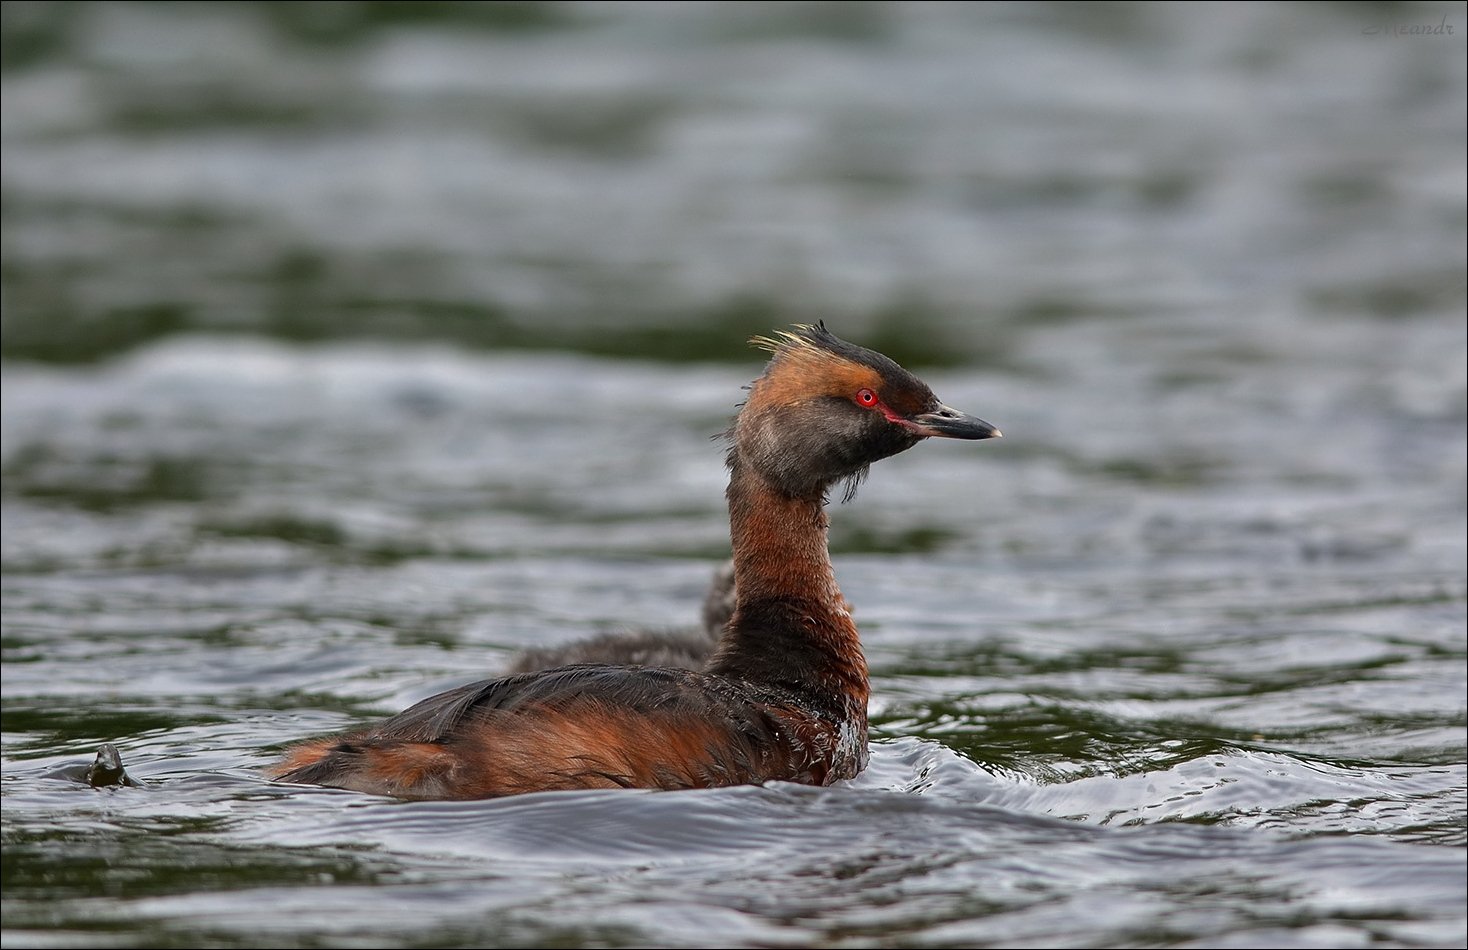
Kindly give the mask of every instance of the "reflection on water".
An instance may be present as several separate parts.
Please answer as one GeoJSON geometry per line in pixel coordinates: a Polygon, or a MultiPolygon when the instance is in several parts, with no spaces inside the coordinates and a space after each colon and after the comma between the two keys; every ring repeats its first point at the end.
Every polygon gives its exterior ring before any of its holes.
{"type": "MultiPolygon", "coordinates": [[[[1465,601],[1464,56],[1459,38],[1387,31],[1355,7],[1067,5],[4,4],[1,441],[5,945],[609,945],[1454,946],[1465,940],[1465,601]],[[836,569],[861,622],[874,677],[872,767],[843,787],[546,795],[496,802],[407,804],[263,783],[257,771],[284,743],[357,723],[504,667],[515,650],[620,628],[694,625],[711,569],[728,554],[719,433],[760,362],[745,336],[821,316],[843,335],[921,366],[939,395],[1002,426],[994,452],[940,444],[883,463],[853,503],[832,509],[836,569]],[[116,742],[144,789],[89,790],[81,775],[101,742],[116,742]]],[[[1393,15],[1407,23],[1461,19],[1462,7],[1424,4],[1393,15]]]]}

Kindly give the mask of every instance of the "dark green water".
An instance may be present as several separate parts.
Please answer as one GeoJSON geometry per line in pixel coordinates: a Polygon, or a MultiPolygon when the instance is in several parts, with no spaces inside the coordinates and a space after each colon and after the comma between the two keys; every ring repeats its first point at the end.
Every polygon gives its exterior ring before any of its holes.
{"type": "Polygon", "coordinates": [[[1465,341],[1465,7],[1046,5],[6,4],[0,77],[0,303],[3,616],[3,936],[5,946],[1455,947],[1467,941],[1465,341]],[[289,742],[364,721],[504,667],[516,650],[622,628],[692,625],[713,568],[728,554],[719,433],[761,363],[745,337],[811,318],[916,368],[945,400],[1003,428],[994,444],[926,444],[876,467],[855,502],[833,508],[833,552],[874,670],[872,766],[842,786],[539,795],[495,802],[407,804],[265,783],[258,772],[289,742]],[[100,742],[116,742],[143,789],[91,790],[79,780],[100,742]]]}

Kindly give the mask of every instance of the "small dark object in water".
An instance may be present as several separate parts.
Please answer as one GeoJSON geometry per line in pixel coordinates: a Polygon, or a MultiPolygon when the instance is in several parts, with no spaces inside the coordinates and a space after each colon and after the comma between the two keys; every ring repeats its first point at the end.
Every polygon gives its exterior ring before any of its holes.
{"type": "Polygon", "coordinates": [[[120,754],[115,746],[109,743],[100,746],[95,761],[85,772],[85,780],[92,788],[120,787],[142,787],[143,783],[132,778],[125,769],[120,754]]]}
{"type": "Polygon", "coordinates": [[[733,562],[728,560],[716,572],[702,607],[702,626],[697,629],[642,630],[607,633],[571,642],[562,646],[529,649],[518,653],[505,670],[507,675],[583,663],[661,667],[681,669],[700,669],[707,661],[733,614],[736,595],[733,562]]]}

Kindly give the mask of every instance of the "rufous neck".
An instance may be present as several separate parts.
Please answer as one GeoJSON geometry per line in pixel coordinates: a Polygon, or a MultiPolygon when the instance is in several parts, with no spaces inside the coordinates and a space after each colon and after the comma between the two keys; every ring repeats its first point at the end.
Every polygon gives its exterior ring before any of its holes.
{"type": "Polygon", "coordinates": [[[709,671],[785,686],[799,683],[847,709],[858,705],[864,715],[868,691],[867,668],[856,627],[834,577],[827,544],[828,521],[823,498],[798,498],[782,492],[735,455],[730,459],[731,477],[727,492],[736,581],[736,609],[709,671]]]}
{"type": "Polygon", "coordinates": [[[837,585],[828,550],[828,519],[822,498],[794,498],[773,487],[759,472],[734,462],[727,494],[738,599],[814,602],[845,614],[845,605],[837,585]]]}

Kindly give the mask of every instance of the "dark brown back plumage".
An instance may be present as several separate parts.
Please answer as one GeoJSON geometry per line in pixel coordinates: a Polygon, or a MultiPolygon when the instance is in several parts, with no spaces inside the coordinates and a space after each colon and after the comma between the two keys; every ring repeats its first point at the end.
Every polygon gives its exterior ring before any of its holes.
{"type": "Polygon", "coordinates": [[[733,564],[730,560],[720,566],[713,577],[702,607],[700,627],[687,629],[634,630],[608,632],[560,645],[526,649],[516,654],[507,665],[505,674],[537,671],[569,665],[589,663],[691,669],[702,668],[713,651],[733,614],[736,599],[733,564]]]}

